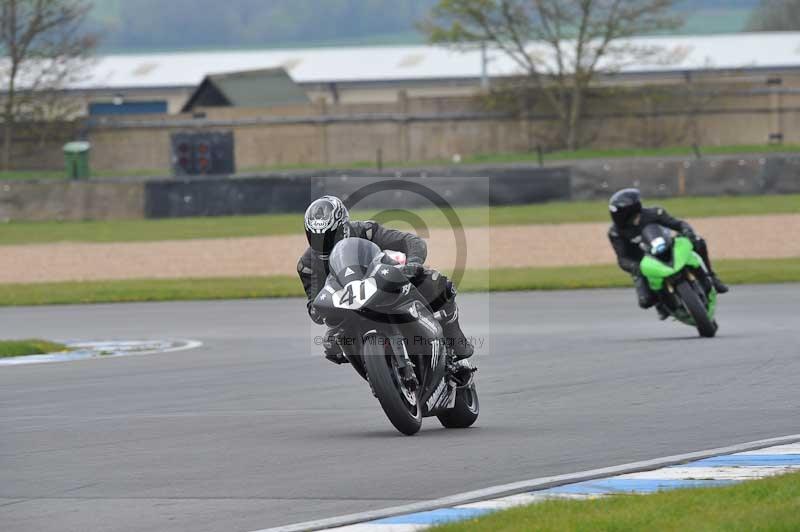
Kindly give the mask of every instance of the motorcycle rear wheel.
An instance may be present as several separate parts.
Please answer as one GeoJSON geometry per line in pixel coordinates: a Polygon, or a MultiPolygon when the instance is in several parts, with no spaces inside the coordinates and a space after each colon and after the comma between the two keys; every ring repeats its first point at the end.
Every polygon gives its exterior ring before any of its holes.
{"type": "Polygon", "coordinates": [[[706,307],[701,299],[695,291],[693,286],[687,281],[682,281],[675,287],[684,305],[694,321],[700,336],[708,338],[714,337],[718,328],[715,321],[710,318],[706,307]]]}
{"type": "Polygon", "coordinates": [[[386,415],[397,430],[406,435],[412,435],[420,431],[422,419],[422,411],[416,391],[408,390],[400,379],[393,356],[386,353],[386,342],[366,341],[364,345],[364,361],[369,381],[386,415]]]}
{"type": "Polygon", "coordinates": [[[446,428],[466,428],[471,426],[478,418],[480,407],[475,385],[474,383],[469,386],[457,390],[455,404],[453,408],[436,415],[441,424],[446,428]]]}

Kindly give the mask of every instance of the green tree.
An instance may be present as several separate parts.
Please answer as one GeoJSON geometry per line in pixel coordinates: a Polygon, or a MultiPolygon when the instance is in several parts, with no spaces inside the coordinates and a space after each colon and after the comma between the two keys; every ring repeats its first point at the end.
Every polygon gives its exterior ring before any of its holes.
{"type": "Polygon", "coordinates": [[[796,31],[800,29],[800,0],[762,0],[759,6],[753,13],[748,24],[748,29],[756,31],[796,31]]]}
{"type": "Polygon", "coordinates": [[[585,98],[590,85],[599,73],[616,71],[627,62],[646,59],[665,52],[657,48],[631,45],[627,38],[675,27],[680,23],[672,14],[673,0],[439,0],[422,26],[431,42],[457,46],[473,45],[483,43],[500,51],[513,60],[525,82],[543,96],[548,105],[557,116],[560,124],[560,142],[569,149],[578,149],[580,126],[585,110],[585,98]]]}

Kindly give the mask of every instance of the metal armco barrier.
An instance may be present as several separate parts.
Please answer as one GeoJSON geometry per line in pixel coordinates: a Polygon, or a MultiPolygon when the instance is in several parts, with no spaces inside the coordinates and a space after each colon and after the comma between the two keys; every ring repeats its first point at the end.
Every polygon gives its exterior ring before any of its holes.
{"type": "MultiPolygon", "coordinates": [[[[162,218],[196,216],[212,216],[304,212],[312,198],[325,194],[333,194],[343,197],[370,182],[388,179],[398,179],[415,182],[447,192],[447,201],[454,206],[485,205],[487,197],[491,205],[505,205],[535,203],[552,200],[566,200],[570,198],[570,177],[568,168],[521,168],[476,168],[465,171],[441,171],[429,174],[418,170],[402,172],[334,172],[327,174],[237,178],[213,178],[176,181],[170,180],[148,182],[145,186],[145,217],[150,218],[162,218]]],[[[408,208],[431,207],[424,198],[414,194],[400,191],[380,193],[360,204],[360,208],[408,208]]]]}
{"type": "MultiPolygon", "coordinates": [[[[455,206],[486,205],[510,205],[559,200],[606,199],[614,190],[630,186],[640,187],[647,197],[740,195],[800,193],[800,155],[763,155],[705,157],[701,159],[671,158],[624,159],[579,162],[570,167],[540,167],[531,165],[481,166],[458,166],[389,170],[381,172],[366,170],[301,171],[236,177],[212,176],[205,177],[92,179],[77,182],[46,180],[7,181],[0,185],[0,220],[77,220],[235,215],[303,212],[311,199],[325,193],[345,195],[368,182],[384,179],[405,179],[447,190],[447,201],[455,206]]],[[[379,194],[364,201],[363,208],[404,208],[427,207],[423,198],[399,192],[395,194],[379,194]]]]}

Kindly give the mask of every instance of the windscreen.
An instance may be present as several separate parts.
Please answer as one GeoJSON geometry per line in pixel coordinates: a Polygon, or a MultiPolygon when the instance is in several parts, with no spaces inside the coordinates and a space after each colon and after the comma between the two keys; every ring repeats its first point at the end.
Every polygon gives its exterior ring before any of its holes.
{"type": "Polygon", "coordinates": [[[649,224],[642,231],[642,239],[645,246],[645,250],[650,254],[657,257],[663,257],[667,255],[672,246],[672,235],[670,230],[662,226],[655,224],[649,224]]]}
{"type": "Polygon", "coordinates": [[[374,243],[368,240],[359,238],[346,238],[338,242],[331,253],[329,261],[330,270],[336,277],[338,281],[344,285],[349,282],[361,279],[365,276],[368,266],[372,261],[381,251],[379,247],[374,243]]]}

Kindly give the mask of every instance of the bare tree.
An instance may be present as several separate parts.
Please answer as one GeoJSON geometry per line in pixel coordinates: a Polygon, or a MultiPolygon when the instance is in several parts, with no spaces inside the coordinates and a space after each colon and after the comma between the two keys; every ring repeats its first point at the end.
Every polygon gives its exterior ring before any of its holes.
{"type": "Polygon", "coordinates": [[[60,97],[61,91],[69,82],[79,78],[96,43],[96,37],[83,31],[82,25],[92,5],[80,0],[0,0],[0,83],[3,130],[2,165],[7,171],[11,164],[12,138],[17,124],[27,120],[51,121],[63,117],[65,110],[60,97]]]}
{"type": "Polygon", "coordinates": [[[579,132],[588,88],[599,72],[614,72],[629,62],[652,58],[663,51],[657,47],[632,45],[628,37],[675,27],[679,22],[670,12],[675,0],[439,0],[422,27],[432,42],[461,46],[482,42],[500,50],[513,61],[525,76],[529,85],[533,85],[557,116],[561,125],[561,142],[570,149],[576,149],[580,144],[579,132]]]}
{"type": "Polygon", "coordinates": [[[762,0],[759,6],[754,10],[748,23],[748,29],[758,31],[795,31],[800,29],[800,0],[762,0]]]}

